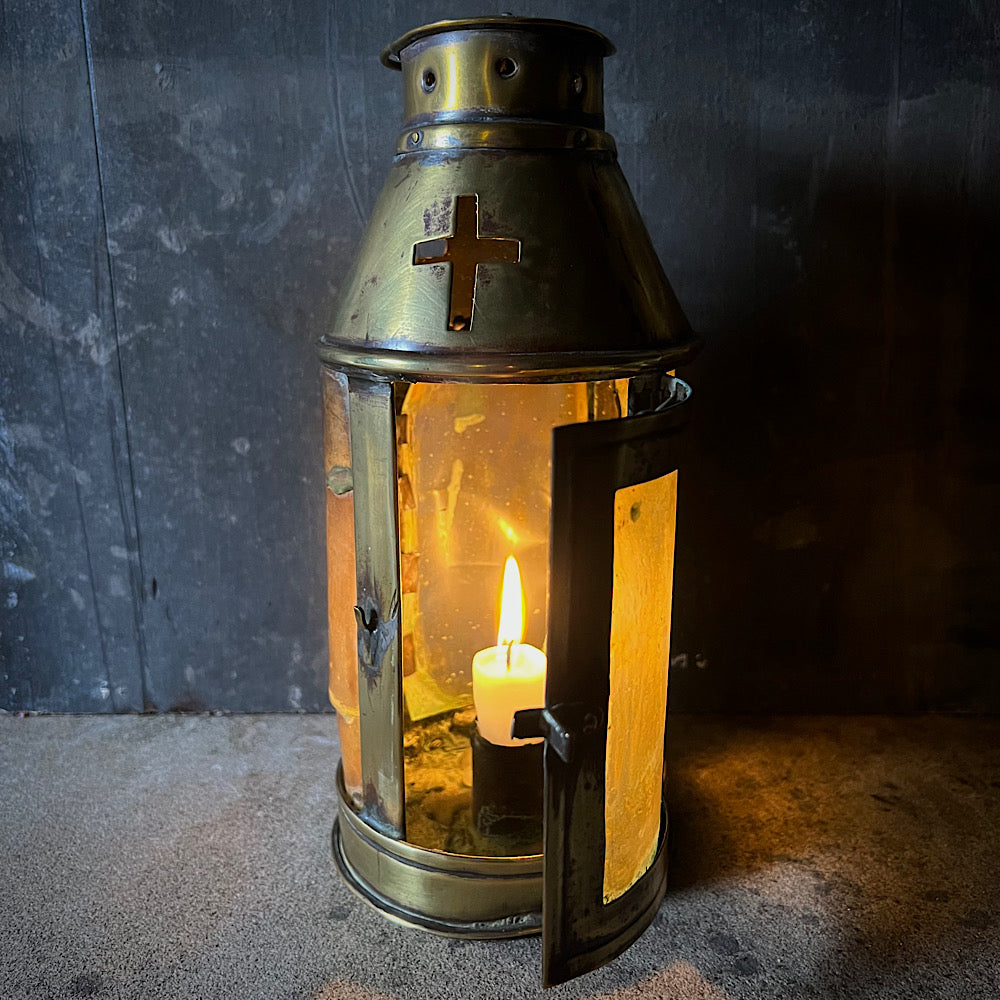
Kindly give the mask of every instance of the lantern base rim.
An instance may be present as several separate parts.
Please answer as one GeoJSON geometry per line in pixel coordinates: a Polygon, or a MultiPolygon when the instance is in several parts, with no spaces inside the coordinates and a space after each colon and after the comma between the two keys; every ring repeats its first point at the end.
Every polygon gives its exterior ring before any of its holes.
{"type": "Polygon", "coordinates": [[[473,939],[498,939],[539,935],[542,929],[542,917],[541,910],[492,919],[467,921],[435,917],[407,907],[382,895],[356,872],[345,854],[339,817],[334,821],[331,838],[333,858],[340,874],[353,893],[384,916],[397,924],[446,937],[473,939]]]}
{"type": "Polygon", "coordinates": [[[332,829],[332,851],[335,863],[350,889],[392,921],[444,936],[482,939],[519,937],[541,933],[542,919],[543,855],[484,857],[441,852],[396,839],[374,828],[354,809],[345,788],[342,762],[338,768],[338,814],[332,829]]]}

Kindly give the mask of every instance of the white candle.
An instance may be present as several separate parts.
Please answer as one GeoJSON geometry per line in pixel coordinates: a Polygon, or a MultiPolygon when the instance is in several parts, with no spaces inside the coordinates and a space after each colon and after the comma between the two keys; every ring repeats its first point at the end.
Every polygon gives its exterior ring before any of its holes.
{"type": "Polygon", "coordinates": [[[540,742],[539,739],[524,740],[512,738],[510,734],[514,713],[522,709],[544,706],[546,668],[547,662],[545,654],[535,647],[521,642],[523,635],[523,594],[517,562],[509,556],[505,566],[497,645],[478,651],[473,658],[473,698],[477,713],[477,722],[480,734],[486,740],[496,745],[516,746],[540,742]]]}

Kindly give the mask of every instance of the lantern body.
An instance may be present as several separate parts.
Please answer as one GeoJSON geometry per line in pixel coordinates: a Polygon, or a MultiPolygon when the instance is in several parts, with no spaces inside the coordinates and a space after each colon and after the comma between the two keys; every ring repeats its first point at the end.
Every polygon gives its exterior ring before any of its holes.
{"type": "Polygon", "coordinates": [[[579,26],[530,19],[488,18],[418,28],[385,51],[382,60],[403,70],[407,126],[330,333],[323,340],[330,637],[330,697],[338,713],[342,750],[334,854],[349,884],[389,916],[435,931],[486,937],[535,932],[545,926],[545,982],[556,983],[609,960],[639,934],[655,913],[667,877],[662,782],[679,433],[689,389],[668,371],[691,355],[695,343],[660,267],[615,159],[613,141],[602,130],[601,60],[612,50],[604,37],[579,26]],[[498,591],[510,557],[519,568],[519,594],[503,602],[521,604],[516,634],[498,633],[498,591]]]}

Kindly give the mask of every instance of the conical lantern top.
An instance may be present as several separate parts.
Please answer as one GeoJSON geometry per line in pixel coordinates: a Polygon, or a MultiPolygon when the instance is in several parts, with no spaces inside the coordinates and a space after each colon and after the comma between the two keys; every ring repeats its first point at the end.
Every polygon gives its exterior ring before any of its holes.
{"type": "Polygon", "coordinates": [[[598,31],[561,21],[506,17],[440,22],[411,31],[384,50],[382,62],[403,72],[404,122],[393,163],[330,331],[320,342],[321,357],[335,367],[414,380],[449,381],[562,381],[617,377],[676,366],[690,355],[696,342],[664,274],[618,164],[614,142],[604,128],[602,62],[614,47],[598,31]]]}

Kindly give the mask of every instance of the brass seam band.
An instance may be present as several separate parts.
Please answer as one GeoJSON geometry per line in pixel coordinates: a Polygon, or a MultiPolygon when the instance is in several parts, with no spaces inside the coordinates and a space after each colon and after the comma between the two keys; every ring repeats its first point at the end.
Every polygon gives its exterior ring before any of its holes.
{"type": "Polygon", "coordinates": [[[376,349],[321,340],[318,349],[321,360],[335,369],[389,380],[436,381],[481,383],[492,382],[558,382],[585,381],[634,376],[648,371],[669,369],[687,362],[696,354],[702,343],[692,337],[689,341],[650,350],[612,353],[562,352],[541,352],[529,354],[472,355],[457,350],[451,354],[376,349]]]}
{"type": "Polygon", "coordinates": [[[508,15],[501,15],[440,21],[409,31],[385,47],[380,54],[380,62],[389,69],[401,70],[401,53],[416,42],[439,34],[461,31],[479,32],[497,30],[505,32],[522,31],[526,34],[536,34],[560,35],[580,38],[599,49],[599,54],[602,58],[612,55],[616,50],[614,45],[605,35],[590,27],[558,19],[515,17],[508,15]]]}
{"type": "Polygon", "coordinates": [[[596,151],[617,153],[616,145],[611,135],[603,130],[554,124],[504,121],[500,122],[463,122],[415,125],[401,133],[397,139],[396,154],[471,149],[576,150],[583,152],[596,151]]]}

